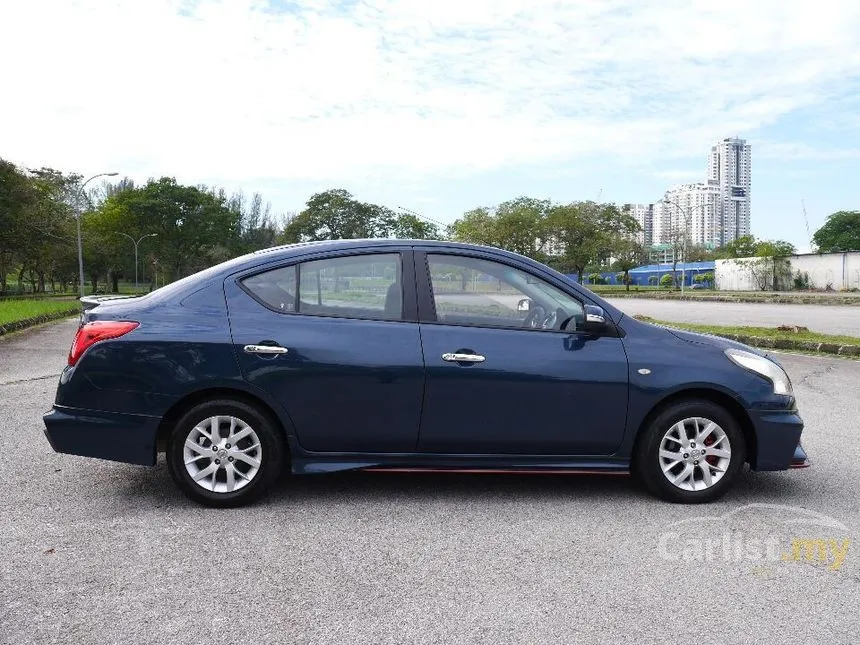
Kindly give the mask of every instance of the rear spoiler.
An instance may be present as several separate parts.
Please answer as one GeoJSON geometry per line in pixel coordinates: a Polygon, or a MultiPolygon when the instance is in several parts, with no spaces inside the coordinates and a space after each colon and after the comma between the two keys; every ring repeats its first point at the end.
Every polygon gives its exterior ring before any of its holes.
{"type": "Polygon", "coordinates": [[[99,295],[101,296],[92,295],[90,296],[84,296],[80,298],[80,302],[84,311],[91,309],[105,302],[140,297],[135,295],[99,295]]]}

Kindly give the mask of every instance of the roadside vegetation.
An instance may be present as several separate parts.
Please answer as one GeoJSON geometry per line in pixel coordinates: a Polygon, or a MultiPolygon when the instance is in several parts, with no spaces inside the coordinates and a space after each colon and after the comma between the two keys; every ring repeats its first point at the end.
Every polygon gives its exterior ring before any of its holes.
{"type": "Polygon", "coordinates": [[[53,298],[49,299],[9,299],[0,301],[0,327],[45,316],[58,315],[64,313],[71,315],[80,310],[80,306],[75,299],[64,299],[53,298]]]}

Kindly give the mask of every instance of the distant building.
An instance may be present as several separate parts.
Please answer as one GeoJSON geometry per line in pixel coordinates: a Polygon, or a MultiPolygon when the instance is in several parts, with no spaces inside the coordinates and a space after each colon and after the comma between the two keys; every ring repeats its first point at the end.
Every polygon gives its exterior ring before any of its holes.
{"type": "Polygon", "coordinates": [[[667,190],[662,200],[649,204],[622,204],[637,221],[642,229],[636,239],[646,247],[669,245],[682,242],[685,229],[688,235],[688,245],[704,245],[712,248],[722,246],[742,236],[750,234],[751,226],[750,202],[751,182],[751,146],[742,138],[725,138],[712,146],[708,158],[706,181],[672,186],[667,190]]]}
{"type": "Polygon", "coordinates": [[[640,229],[636,236],[636,241],[645,246],[650,246],[653,242],[653,212],[654,204],[624,204],[619,207],[627,211],[639,224],[640,229]]]}
{"type": "Polygon", "coordinates": [[[708,161],[708,183],[719,187],[721,207],[720,209],[721,231],[718,244],[721,246],[738,238],[750,234],[751,228],[750,196],[751,186],[751,146],[742,138],[725,138],[712,147],[708,161]]]}
{"type": "Polygon", "coordinates": [[[669,244],[656,244],[649,247],[648,250],[649,258],[650,262],[658,264],[671,264],[674,260],[674,247],[669,244]]]}
{"type": "Polygon", "coordinates": [[[722,219],[721,215],[722,199],[720,187],[716,182],[685,184],[671,187],[665,194],[663,204],[663,217],[668,225],[664,225],[659,239],[655,239],[655,243],[670,243],[683,240],[683,231],[688,231],[687,245],[699,245],[718,246],[722,244],[722,219]]]}

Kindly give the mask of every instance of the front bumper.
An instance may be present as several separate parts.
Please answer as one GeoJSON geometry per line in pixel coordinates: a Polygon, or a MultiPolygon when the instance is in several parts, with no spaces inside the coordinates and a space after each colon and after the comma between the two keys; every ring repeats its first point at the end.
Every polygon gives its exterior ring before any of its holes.
{"type": "Polygon", "coordinates": [[[43,418],[45,425],[45,434],[51,446],[56,452],[150,466],[156,464],[156,438],[160,419],[155,417],[88,410],[55,405],[43,418]]]}
{"type": "Polygon", "coordinates": [[[811,466],[811,462],[808,457],[801,443],[799,442],[795,450],[795,452],[790,465],[790,468],[805,468],[811,466]]]}
{"type": "Polygon", "coordinates": [[[756,454],[750,465],[754,470],[767,471],[783,470],[793,467],[802,467],[810,465],[807,456],[801,445],[800,440],[804,425],[802,420],[796,411],[748,411],[754,428],[756,439],[756,454]]]}

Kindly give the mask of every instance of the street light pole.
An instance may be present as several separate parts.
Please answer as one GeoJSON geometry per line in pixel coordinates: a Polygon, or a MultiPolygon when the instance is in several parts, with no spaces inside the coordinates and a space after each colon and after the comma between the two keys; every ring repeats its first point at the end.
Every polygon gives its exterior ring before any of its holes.
{"type": "Polygon", "coordinates": [[[711,205],[707,203],[698,205],[694,208],[690,207],[686,210],[673,200],[663,198],[661,202],[674,206],[679,210],[684,217],[684,244],[683,248],[684,258],[684,262],[682,262],[682,275],[681,292],[684,293],[685,281],[685,266],[688,254],[688,230],[693,210],[704,209],[710,207],[711,205]]]}
{"type": "Polygon", "coordinates": [[[131,240],[134,246],[134,251],[135,257],[134,261],[135,271],[135,292],[137,293],[139,289],[138,280],[138,246],[141,241],[149,237],[155,237],[159,234],[155,233],[147,234],[142,236],[136,240],[131,236],[121,232],[117,232],[117,234],[121,235],[131,240]]]}
{"type": "Polygon", "coordinates": [[[101,177],[119,175],[115,172],[110,172],[106,173],[100,173],[92,176],[82,183],[79,189],[76,201],[77,219],[77,238],[79,273],[80,298],[84,298],[84,275],[82,251],[82,241],[81,226],[82,212],[81,201],[84,196],[84,189],[87,184],[94,179],[101,177]]]}

